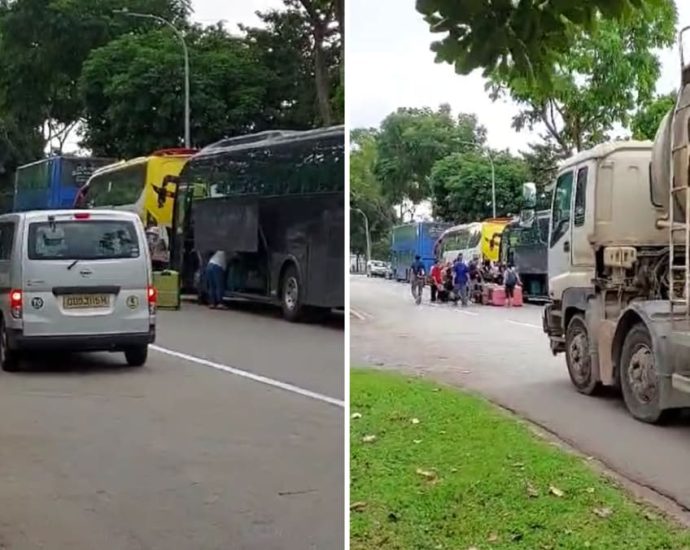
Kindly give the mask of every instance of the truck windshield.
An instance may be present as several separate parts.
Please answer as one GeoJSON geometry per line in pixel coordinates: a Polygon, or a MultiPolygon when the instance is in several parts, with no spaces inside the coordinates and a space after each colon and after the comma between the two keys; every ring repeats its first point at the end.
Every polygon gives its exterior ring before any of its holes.
{"type": "Polygon", "coordinates": [[[29,224],[28,240],[28,255],[30,260],[91,260],[125,258],[134,258],[140,255],[139,242],[134,224],[128,221],[112,220],[94,220],[90,221],[80,220],[81,221],[47,222],[38,222],[29,224]]]}

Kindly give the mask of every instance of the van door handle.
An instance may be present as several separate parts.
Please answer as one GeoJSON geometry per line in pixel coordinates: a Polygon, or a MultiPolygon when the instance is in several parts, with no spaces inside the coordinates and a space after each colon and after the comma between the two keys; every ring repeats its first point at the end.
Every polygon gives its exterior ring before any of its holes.
{"type": "Polygon", "coordinates": [[[569,241],[565,241],[563,245],[563,251],[565,252],[569,252],[570,250],[570,243],[569,241]]]}

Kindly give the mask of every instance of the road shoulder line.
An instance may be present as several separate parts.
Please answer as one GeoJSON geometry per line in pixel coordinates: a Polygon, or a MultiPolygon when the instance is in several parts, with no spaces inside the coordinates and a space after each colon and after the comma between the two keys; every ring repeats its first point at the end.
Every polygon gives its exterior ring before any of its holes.
{"type": "Polygon", "coordinates": [[[344,401],[340,400],[297,386],[240,369],[184,353],[169,349],[156,345],[150,345],[151,349],[157,352],[201,365],[213,368],[217,370],[238,376],[266,385],[329,404],[341,408],[345,407],[344,401]]]}

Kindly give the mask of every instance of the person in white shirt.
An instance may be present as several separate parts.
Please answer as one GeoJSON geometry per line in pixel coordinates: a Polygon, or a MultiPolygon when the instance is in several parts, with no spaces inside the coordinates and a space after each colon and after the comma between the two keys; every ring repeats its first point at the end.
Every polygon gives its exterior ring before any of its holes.
{"type": "Polygon", "coordinates": [[[211,308],[216,309],[223,304],[225,289],[227,262],[226,252],[222,251],[216,251],[210,259],[206,269],[206,276],[209,299],[211,308]]]}

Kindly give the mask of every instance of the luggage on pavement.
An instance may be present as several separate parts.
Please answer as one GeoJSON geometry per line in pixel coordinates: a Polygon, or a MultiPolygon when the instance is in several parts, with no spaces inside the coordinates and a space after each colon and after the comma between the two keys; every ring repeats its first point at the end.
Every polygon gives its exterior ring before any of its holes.
{"type": "Polygon", "coordinates": [[[158,307],[162,309],[180,309],[179,272],[172,270],[165,270],[163,271],[157,271],[153,273],[153,282],[158,294],[158,307]]]}

